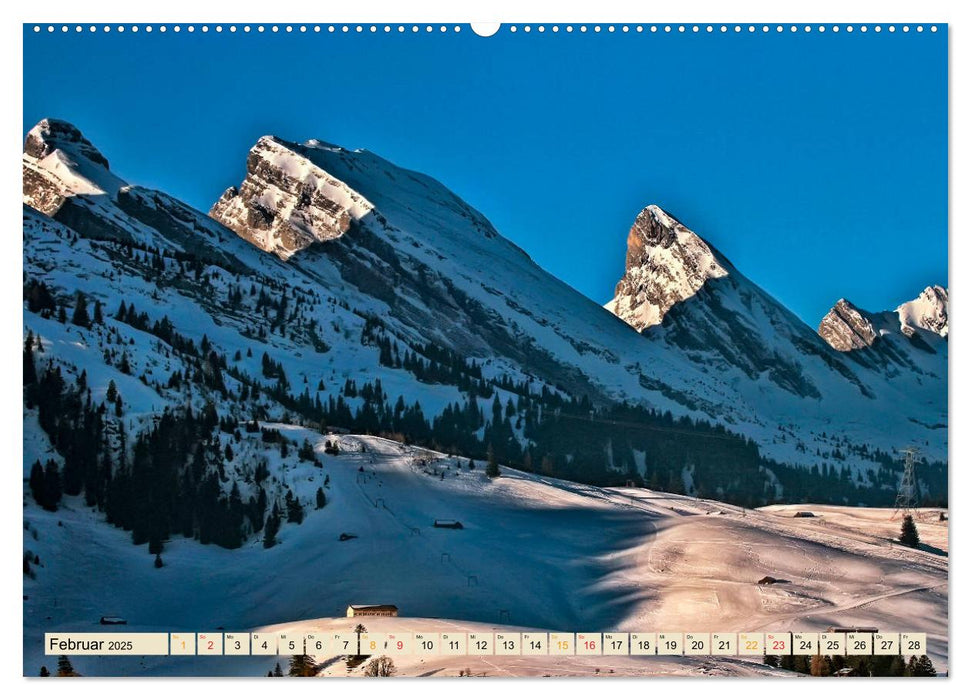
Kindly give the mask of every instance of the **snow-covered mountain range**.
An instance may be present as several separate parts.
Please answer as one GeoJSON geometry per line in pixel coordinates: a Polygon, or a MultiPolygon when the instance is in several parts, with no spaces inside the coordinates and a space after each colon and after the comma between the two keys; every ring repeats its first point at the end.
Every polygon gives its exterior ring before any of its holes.
{"type": "MultiPolygon", "coordinates": [[[[369,153],[312,140],[301,144],[266,135],[248,153],[245,178],[203,214],[166,193],[130,185],[111,172],[108,160],[70,123],[46,119],[28,132],[24,152],[24,285],[44,283],[58,306],[69,305],[78,290],[112,314],[121,303],[131,304],[153,324],[165,317],[177,333],[233,358],[223,370],[229,393],[214,398],[222,409],[273,416],[300,410],[296,400],[325,408],[339,399],[353,412],[364,403],[349,387],[379,380],[389,403],[419,404],[427,421],[469,401],[469,382],[489,387],[474,399],[486,416],[497,398],[519,443],[528,451],[528,416],[515,405],[524,396],[588,397],[595,407],[623,402],[721,425],[756,442],[763,457],[809,470],[826,464],[873,484],[888,455],[904,442],[919,444],[930,461],[947,459],[947,291],[934,286],[893,314],[866,314],[842,301],[823,321],[818,334],[736,269],[723,254],[656,205],[640,212],[628,236],[627,270],[606,310],[539,267],[480,214],[440,183],[369,153]],[[267,391],[240,401],[241,386],[254,377],[275,381],[284,373],[291,400],[267,391]]],[[[49,311],[27,305],[24,327],[43,339],[42,355],[86,376],[97,403],[113,378],[146,421],[164,407],[213,399],[210,391],[167,384],[170,373],[187,369],[166,343],[111,316],[102,330],[59,323],[49,311]],[[113,340],[121,331],[132,336],[125,353],[131,372],[120,372],[113,340]]],[[[39,435],[25,455],[25,466],[49,449],[39,435]]]]}

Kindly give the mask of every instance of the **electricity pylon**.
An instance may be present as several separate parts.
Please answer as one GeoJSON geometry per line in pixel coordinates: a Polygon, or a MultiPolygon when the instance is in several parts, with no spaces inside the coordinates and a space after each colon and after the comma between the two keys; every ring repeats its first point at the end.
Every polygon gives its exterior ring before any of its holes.
{"type": "Polygon", "coordinates": [[[917,486],[915,474],[916,463],[920,461],[919,448],[915,446],[908,446],[898,450],[904,455],[904,469],[894,506],[893,520],[900,513],[902,518],[915,510],[917,505],[917,486]]]}

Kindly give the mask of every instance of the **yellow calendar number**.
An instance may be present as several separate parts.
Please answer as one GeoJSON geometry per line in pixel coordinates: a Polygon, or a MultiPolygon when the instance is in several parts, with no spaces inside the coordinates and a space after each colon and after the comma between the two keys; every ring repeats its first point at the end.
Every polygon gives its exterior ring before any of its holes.
{"type": "Polygon", "coordinates": [[[170,633],[170,655],[195,655],[196,651],[195,639],[196,635],[193,633],[170,633]]]}
{"type": "Polygon", "coordinates": [[[738,636],[738,650],[737,654],[740,656],[748,656],[763,655],[765,647],[765,635],[761,633],[740,633],[738,636]]]}
{"type": "Polygon", "coordinates": [[[574,655],[574,633],[553,632],[549,634],[549,653],[553,655],[574,655]]]}

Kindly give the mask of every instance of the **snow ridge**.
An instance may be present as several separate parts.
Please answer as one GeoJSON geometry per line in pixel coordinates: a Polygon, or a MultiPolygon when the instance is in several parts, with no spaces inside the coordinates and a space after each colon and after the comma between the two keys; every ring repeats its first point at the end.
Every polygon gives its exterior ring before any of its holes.
{"type": "Polygon", "coordinates": [[[900,320],[901,330],[904,334],[910,336],[918,328],[932,332],[944,338],[948,336],[949,329],[948,320],[948,289],[937,285],[926,287],[917,299],[904,303],[895,310],[900,320]]]}

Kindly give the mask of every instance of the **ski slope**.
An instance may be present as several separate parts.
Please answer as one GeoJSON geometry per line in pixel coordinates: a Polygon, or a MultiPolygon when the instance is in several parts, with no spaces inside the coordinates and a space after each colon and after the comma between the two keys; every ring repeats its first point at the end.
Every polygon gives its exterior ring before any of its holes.
{"type": "MultiPolygon", "coordinates": [[[[24,578],[24,674],[31,675],[54,660],[41,654],[44,631],[103,631],[96,622],[103,614],[125,617],[131,631],[194,631],[277,629],[351,630],[356,622],[342,617],[350,603],[395,603],[402,618],[364,623],[403,629],[493,629],[503,625],[529,629],[576,631],[821,631],[832,625],[872,625],[886,631],[927,631],[931,657],[940,672],[948,668],[946,524],[918,524],[933,548],[922,552],[890,545],[893,528],[872,528],[870,513],[861,509],[801,506],[818,512],[819,518],[793,518],[790,507],[745,511],[721,503],[639,489],[595,488],[505,469],[501,478],[489,481],[482,463],[468,471],[467,461],[373,437],[333,436],[343,447],[340,456],[323,454],[325,436],[303,428],[277,425],[296,444],[310,438],[324,467],[271,465],[272,477],[293,490],[309,511],[303,524],[283,524],[277,546],[267,550],[254,538],[233,552],[177,537],[165,545],[163,569],[153,569],[153,557],[76,498],[68,498],[56,513],[43,512],[25,491],[24,548],[41,557],[35,579],[24,578]],[[313,492],[329,476],[326,508],[313,510],[313,492]],[[435,518],[461,520],[463,530],[433,529],[435,518]],[[789,582],[770,586],[755,585],[766,574],[789,582]],[[340,533],[358,535],[341,543],[340,533]]],[[[465,668],[489,675],[594,675],[597,668],[623,675],[753,674],[772,670],[742,659],[620,659],[463,657],[403,658],[395,660],[402,675],[456,675],[465,668]]],[[[265,675],[276,661],[271,657],[205,658],[78,657],[71,659],[81,674],[265,675]]],[[[321,673],[348,676],[344,663],[332,660],[321,673]]]]}

